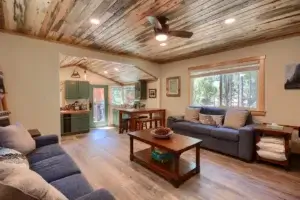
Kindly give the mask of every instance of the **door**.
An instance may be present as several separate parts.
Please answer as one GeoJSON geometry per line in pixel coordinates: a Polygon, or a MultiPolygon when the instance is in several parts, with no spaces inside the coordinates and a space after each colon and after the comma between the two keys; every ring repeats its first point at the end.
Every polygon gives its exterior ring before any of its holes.
{"type": "Polygon", "coordinates": [[[90,118],[91,127],[95,128],[108,125],[108,86],[102,85],[91,85],[90,90],[91,107],[90,118]]]}

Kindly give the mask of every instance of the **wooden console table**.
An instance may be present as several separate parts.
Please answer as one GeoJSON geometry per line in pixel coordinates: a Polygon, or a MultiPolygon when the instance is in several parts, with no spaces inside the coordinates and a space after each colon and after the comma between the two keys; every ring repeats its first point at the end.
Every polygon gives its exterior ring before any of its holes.
{"type": "Polygon", "coordinates": [[[256,136],[256,144],[259,142],[261,137],[264,136],[273,136],[285,138],[284,139],[285,154],[287,159],[286,161],[277,161],[264,158],[260,157],[256,152],[256,160],[259,161],[264,161],[283,166],[287,169],[291,168],[290,167],[290,154],[291,152],[289,144],[291,139],[292,132],[294,131],[294,128],[285,126],[284,125],[283,129],[273,129],[264,125],[258,125],[254,127],[254,128],[256,136]]]}

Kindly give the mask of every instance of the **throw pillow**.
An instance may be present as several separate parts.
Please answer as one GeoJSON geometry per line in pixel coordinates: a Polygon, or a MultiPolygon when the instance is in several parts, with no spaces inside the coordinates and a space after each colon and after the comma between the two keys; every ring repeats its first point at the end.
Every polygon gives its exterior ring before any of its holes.
{"type": "Polygon", "coordinates": [[[14,149],[26,155],[32,151],[36,148],[35,143],[35,142],[28,131],[20,124],[16,125],[11,125],[4,127],[0,127],[0,146],[8,148],[14,149]]]}
{"type": "Polygon", "coordinates": [[[187,107],[185,111],[185,114],[184,119],[188,121],[197,122],[198,122],[200,109],[198,108],[191,108],[187,107]]]}
{"type": "Polygon", "coordinates": [[[247,118],[249,114],[249,112],[245,110],[230,109],[228,110],[227,111],[225,116],[224,125],[222,126],[235,129],[238,129],[244,126],[246,122],[247,118]]]}
{"type": "Polygon", "coordinates": [[[224,115],[211,115],[212,118],[217,126],[222,126],[223,122],[224,115]]]}
{"type": "Polygon", "coordinates": [[[262,150],[258,150],[257,153],[260,157],[272,160],[281,161],[286,161],[287,159],[285,153],[276,153],[268,151],[262,150]]]}
{"type": "Polygon", "coordinates": [[[29,168],[29,164],[27,158],[21,153],[13,149],[5,148],[0,147],[0,164],[5,163],[17,164],[18,165],[29,168]]]}
{"type": "Polygon", "coordinates": [[[201,124],[210,125],[214,125],[212,126],[216,125],[216,124],[211,115],[201,114],[200,112],[199,116],[199,120],[201,124]]]}
{"type": "Polygon", "coordinates": [[[51,185],[45,181],[42,177],[30,169],[7,163],[0,164],[0,199],[3,200],[24,199],[27,200],[68,200],[64,195],[51,185]]]}

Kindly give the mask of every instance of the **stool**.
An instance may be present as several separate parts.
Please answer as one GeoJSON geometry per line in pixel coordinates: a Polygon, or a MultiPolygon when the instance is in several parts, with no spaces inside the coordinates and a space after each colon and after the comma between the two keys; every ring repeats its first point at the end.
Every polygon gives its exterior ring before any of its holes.
{"type": "Polygon", "coordinates": [[[128,118],[124,118],[121,120],[121,124],[119,125],[120,127],[121,133],[125,132],[123,131],[128,132],[129,128],[129,123],[130,119],[128,118]]]}
{"type": "Polygon", "coordinates": [[[136,122],[136,126],[137,130],[142,130],[145,129],[143,128],[148,129],[147,123],[150,122],[151,124],[153,120],[152,120],[148,118],[140,118],[142,119],[137,119],[136,122]]]}
{"type": "Polygon", "coordinates": [[[162,118],[160,117],[155,117],[153,118],[154,124],[154,128],[157,128],[162,126],[162,118]]]}

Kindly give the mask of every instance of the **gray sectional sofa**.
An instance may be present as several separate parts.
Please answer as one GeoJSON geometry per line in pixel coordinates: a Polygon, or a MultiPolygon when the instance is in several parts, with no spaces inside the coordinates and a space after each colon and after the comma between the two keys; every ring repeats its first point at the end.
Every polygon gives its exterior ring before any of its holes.
{"type": "Polygon", "coordinates": [[[36,172],[43,177],[46,181],[52,185],[65,195],[69,200],[114,200],[114,198],[106,189],[101,189],[94,191],[85,178],[82,174],[80,170],[71,158],[61,147],[58,143],[58,137],[55,135],[50,135],[46,136],[41,136],[34,138],[36,142],[36,150],[35,150],[27,156],[30,166],[31,170],[36,172]]]}
{"type": "MultiPolygon", "coordinates": [[[[229,128],[212,126],[188,121],[184,121],[184,116],[178,116],[168,117],[167,126],[175,131],[176,133],[202,139],[203,141],[201,144],[202,147],[216,151],[236,157],[249,162],[253,160],[254,150],[254,137],[252,117],[250,112],[246,121],[245,126],[239,129],[233,129],[229,128]]],[[[193,107],[196,108],[201,108],[199,112],[203,114],[216,115],[225,115],[227,110],[218,108],[210,107],[193,107]]]]}

